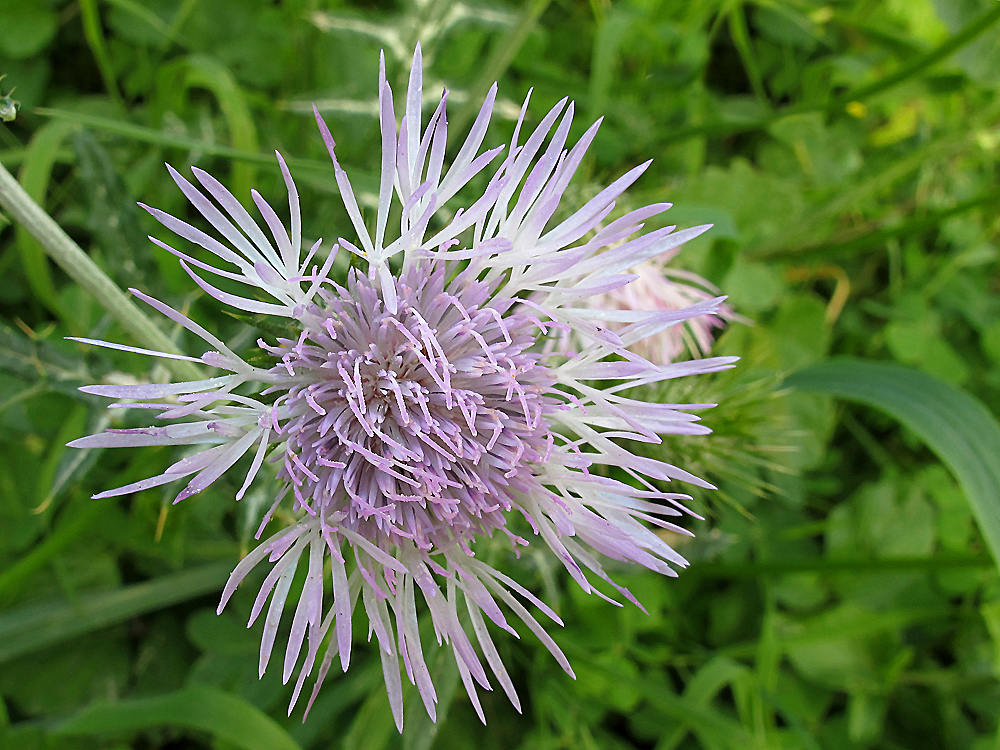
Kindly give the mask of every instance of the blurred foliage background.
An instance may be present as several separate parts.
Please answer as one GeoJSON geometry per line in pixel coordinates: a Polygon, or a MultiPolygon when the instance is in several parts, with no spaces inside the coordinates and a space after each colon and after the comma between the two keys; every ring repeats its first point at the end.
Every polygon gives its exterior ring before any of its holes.
{"type": "Polygon", "coordinates": [[[307,721],[284,715],[290,691],[273,671],[257,681],[257,630],[242,627],[252,593],[216,617],[217,593],[238,556],[249,548],[268,488],[234,506],[234,479],[173,507],[160,489],[98,502],[90,494],[160,471],[171,461],[167,450],[67,451],[65,442],[111,423],[109,411],[75,387],[104,378],[165,377],[141,357],[78,347],[67,334],[128,340],[96,301],[47,260],[38,242],[0,217],[0,746],[12,748],[457,748],[747,748],[984,750],[1000,746],[1000,577],[957,480],[913,433],[881,412],[779,387],[784,375],[837,354],[916,367],[1000,410],[1000,279],[997,256],[1000,140],[1000,4],[993,0],[477,0],[0,0],[0,92],[21,103],[16,118],[0,127],[0,161],[121,286],[137,286],[179,306],[237,344],[252,345],[255,332],[204,301],[176,263],[144,238],[159,231],[135,200],[184,216],[187,209],[162,164],[207,167],[244,200],[253,186],[278,206],[283,198],[272,149],[287,155],[303,196],[307,238],[340,236],[348,225],[309,106],[315,101],[326,116],[357,190],[374,193],[379,151],[374,96],[381,48],[398,94],[414,42],[424,41],[428,92],[452,90],[451,131],[465,128],[492,80],[500,80],[500,106],[487,143],[503,143],[529,86],[533,122],[563,95],[577,101],[576,135],[600,115],[605,122],[572,189],[580,201],[638,162],[656,160],[619,210],[667,199],[671,224],[715,223],[713,231],[685,247],[677,262],[716,283],[751,324],[731,323],[716,350],[745,358],[736,372],[683,385],[661,397],[721,403],[704,417],[716,436],[666,441],[659,454],[720,483],[720,492],[695,499],[706,521],[690,521],[696,540],[674,540],[694,564],[676,580],[630,569],[614,571],[648,609],[618,608],[578,592],[546,556],[529,554],[508,569],[560,610],[567,626],[555,633],[579,675],[572,682],[531,636],[502,645],[525,708],[519,716],[501,694],[483,698],[490,725],[482,727],[444,660],[437,665],[445,716],[433,728],[411,700],[402,738],[393,727],[378,665],[359,626],[356,663],[327,685],[307,721]]]}

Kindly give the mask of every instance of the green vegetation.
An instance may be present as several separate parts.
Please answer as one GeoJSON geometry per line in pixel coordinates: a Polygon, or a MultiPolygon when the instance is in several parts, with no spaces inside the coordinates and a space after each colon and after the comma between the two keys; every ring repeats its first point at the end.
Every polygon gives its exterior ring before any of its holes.
{"type": "MultiPolygon", "coordinates": [[[[187,208],[162,163],[209,168],[244,201],[255,186],[267,199],[284,195],[272,150],[283,152],[300,186],[307,238],[337,238],[350,226],[309,107],[324,111],[357,190],[377,193],[378,131],[374,105],[380,48],[398,94],[414,42],[424,40],[427,91],[446,85],[452,92],[451,131],[467,127],[490,83],[500,79],[500,109],[486,143],[503,143],[529,86],[533,121],[564,95],[578,102],[575,136],[600,115],[605,121],[573,188],[579,201],[642,160],[656,159],[619,210],[664,200],[675,203],[664,219],[682,226],[712,222],[716,228],[683,249],[676,263],[715,282],[749,323],[731,323],[716,351],[743,357],[740,370],[663,390],[664,399],[719,401],[704,417],[716,436],[673,439],[645,450],[708,476],[721,490],[695,496],[697,538],[675,540],[693,565],[677,579],[613,567],[649,613],[584,595],[544,556],[529,552],[505,568],[556,608],[567,625],[553,633],[579,675],[572,682],[532,636],[497,639],[525,706],[519,716],[501,693],[483,696],[489,726],[480,725],[449,661],[430,655],[442,703],[436,728],[410,699],[402,738],[393,726],[377,656],[359,627],[351,671],[329,679],[307,721],[284,715],[290,692],[274,669],[257,681],[258,628],[243,628],[254,595],[241,589],[223,616],[214,615],[218,592],[271,499],[267,486],[234,505],[237,477],[172,507],[173,494],[154,489],[124,499],[93,501],[91,494],[161,471],[172,459],[167,449],[72,452],[64,443],[121,418],[75,387],[105,378],[170,376],[138,356],[80,346],[62,337],[74,335],[137,343],[123,326],[10,215],[0,219],[0,748],[51,750],[213,748],[503,749],[984,750],[1000,746],[1000,432],[994,415],[1000,412],[1000,3],[992,0],[387,0],[0,0],[0,162],[120,287],[136,286],[172,303],[248,352],[269,323],[226,314],[196,290],[177,263],[145,238],[162,232],[135,200],[184,216],[187,208]]],[[[163,325],[180,350],[193,341],[163,325]]]]}

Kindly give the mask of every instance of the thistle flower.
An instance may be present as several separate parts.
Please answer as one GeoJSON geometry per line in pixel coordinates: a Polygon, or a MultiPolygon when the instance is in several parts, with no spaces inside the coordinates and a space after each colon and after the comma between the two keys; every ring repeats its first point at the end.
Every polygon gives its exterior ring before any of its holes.
{"type": "MultiPolygon", "coordinates": [[[[628,271],[636,276],[634,281],[622,287],[590,297],[581,302],[584,307],[601,310],[678,310],[713,299],[718,291],[711,283],[694,273],[680,269],[670,268],[667,264],[680,248],[676,248],[659,257],[642,261],[628,271]]],[[[629,349],[653,362],[668,363],[685,354],[695,357],[707,356],[713,344],[713,330],[739,318],[728,305],[721,305],[713,312],[688,319],[681,325],[676,325],[634,343],[629,349]]],[[[612,323],[610,327],[614,330],[623,327],[612,323]]]]}
{"type": "MultiPolygon", "coordinates": [[[[598,556],[639,564],[672,577],[686,563],[649,526],[689,533],[664,519],[683,514],[686,495],[662,491],[653,481],[710,484],[666,462],[632,455],[617,440],[659,441],[658,433],[707,434],[691,412],[710,405],[645,403],[626,394],[634,386],[732,367],[733,357],[658,365],[629,349],[672,326],[717,312],[723,298],[707,299],[680,310],[601,310],[580,303],[590,297],[622,288],[635,278],[625,270],[673,249],[708,228],[641,232],[645,220],[666,210],[670,204],[648,205],[602,226],[620,194],[642,174],[649,162],[627,172],[577,210],[554,222],[563,193],[597,132],[599,121],[567,149],[574,104],[559,101],[522,143],[526,99],[509,145],[480,152],[496,95],[495,84],[452,164],[445,170],[447,91],[422,130],[422,63],[418,45],[399,127],[382,61],[379,86],[382,168],[373,234],[368,228],[325,122],[315,113],[356,237],[339,239],[321,263],[320,240],[304,256],[297,189],[281,155],[276,156],[288,190],[289,227],[256,191],[252,192],[263,226],[214,177],[194,167],[198,187],[168,166],[176,184],[222,240],[152,207],[145,209],[175,234],[213,254],[225,269],[150,238],[178,258],[195,283],[220,302],[246,312],[286,319],[297,335],[258,344],[275,358],[270,368],[253,366],[193,320],[137,290],[134,294],[205,341],[211,351],[191,359],[224,372],[192,383],[86,386],[88,393],[129,401],[114,406],[154,410],[163,426],[113,430],[72,442],[76,448],[182,444],[195,450],[155,476],[95,496],[125,495],[191,476],[176,501],[203,491],[245,455],[253,456],[236,500],[241,499],[267,458],[275,462],[283,487],[261,523],[258,538],[282,501],[299,520],[265,540],[236,566],[222,595],[220,611],[253,567],[271,565],[249,616],[252,624],[267,606],[258,666],[264,674],[297,567],[308,569],[282,658],[285,682],[298,670],[290,713],[308,676],[318,669],[309,706],[337,656],[345,671],[351,656],[352,624],[359,601],[377,641],[394,720],[402,728],[401,664],[433,720],[437,698],[425,658],[417,618],[418,589],[439,642],[451,644],[464,687],[482,720],[476,685],[491,689],[483,659],[516,708],[520,704],[485,622],[517,635],[501,605],[539,638],[571,676],[570,663],[525,604],[561,624],[557,615],[526,588],[475,556],[475,541],[501,531],[516,549],[529,543],[510,526],[519,514],[585,591],[598,593],[587,576],[602,578],[632,602],[632,594],[609,579],[598,556]],[[472,178],[493,165],[483,195],[452,214],[442,210],[472,178]],[[367,272],[352,270],[342,285],[329,276],[338,248],[354,254],[367,272]],[[214,286],[201,271],[241,283],[269,300],[231,294],[214,286]],[[394,193],[401,207],[401,230],[390,238],[386,227],[394,193]],[[567,331],[582,344],[570,352],[550,345],[567,331]],[[617,466],[635,480],[636,487],[605,475],[605,466],[617,466]]],[[[162,357],[179,356],[86,339],[93,344],[162,357]]]]}

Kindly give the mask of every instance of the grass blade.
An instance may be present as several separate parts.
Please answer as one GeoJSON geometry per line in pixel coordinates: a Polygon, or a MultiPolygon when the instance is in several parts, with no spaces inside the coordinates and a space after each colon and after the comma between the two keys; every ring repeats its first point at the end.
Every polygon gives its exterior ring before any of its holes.
{"type": "Polygon", "coordinates": [[[478,112],[479,106],[492,84],[502,78],[516,55],[532,31],[551,0],[524,0],[517,22],[492,48],[489,56],[482,66],[480,74],[470,88],[468,102],[458,111],[449,127],[452,139],[458,139],[478,112]]]}
{"type": "Polygon", "coordinates": [[[868,99],[912,79],[935,64],[945,59],[983,34],[1000,20],[1000,3],[995,3],[991,8],[975,19],[930,51],[911,60],[894,73],[873,82],[847,92],[831,100],[826,107],[827,112],[836,112],[850,102],[868,99]]]}
{"type": "MultiPolygon", "coordinates": [[[[42,127],[33,137],[25,153],[25,158],[19,173],[19,181],[25,191],[40,205],[45,206],[57,153],[66,137],[72,132],[75,126],[67,122],[51,122],[42,127]]],[[[76,322],[60,302],[44,248],[23,225],[16,228],[16,241],[25,275],[35,297],[73,329],[76,322]]]]}
{"type": "Polygon", "coordinates": [[[720,137],[762,129],[781,117],[816,111],[832,114],[842,112],[847,104],[866,100],[907,82],[975,40],[1000,20],[1000,2],[933,49],[913,59],[894,73],[840,95],[820,104],[796,105],[755,120],[743,121],[721,121],[677,129],[656,141],[661,146],[677,143],[697,136],[720,137]]]}
{"type": "MultiPolygon", "coordinates": [[[[177,353],[177,346],[157,326],[108,276],[25,191],[7,170],[0,163],[0,204],[42,244],[49,256],[77,282],[94,296],[135,338],[138,343],[162,351],[177,353]]],[[[168,360],[165,364],[176,377],[192,380],[198,379],[200,370],[187,362],[168,360]]]]}
{"type": "MultiPolygon", "coordinates": [[[[204,55],[191,55],[185,61],[185,88],[197,87],[207,89],[215,96],[227,122],[233,147],[244,152],[255,153],[259,150],[256,129],[246,95],[227,69],[215,60],[204,55]]],[[[256,168],[251,162],[236,161],[233,166],[232,182],[236,195],[245,196],[256,186],[256,168]]]]}
{"type": "Polygon", "coordinates": [[[97,0],[80,0],[79,6],[83,24],[84,34],[93,54],[108,94],[111,100],[117,108],[122,109],[123,105],[116,78],[114,68],[110,59],[101,23],[97,0]]]}
{"type": "MultiPolygon", "coordinates": [[[[276,173],[279,168],[273,153],[262,153],[170,134],[162,131],[118,119],[78,112],[47,108],[39,108],[34,111],[41,116],[70,121],[86,127],[121,136],[136,141],[226,158],[262,166],[276,173]]],[[[335,194],[339,192],[329,161],[286,157],[286,162],[297,179],[325,192],[335,194]]],[[[355,190],[360,193],[359,200],[366,205],[377,205],[378,178],[366,174],[352,175],[355,190]]]]}
{"type": "Polygon", "coordinates": [[[207,732],[228,745],[246,750],[299,750],[299,747],[283,728],[267,715],[244,699],[209,686],[191,686],[181,690],[149,698],[92,704],[57,728],[56,735],[96,735],[134,732],[159,726],[173,726],[207,732]]]}
{"type": "Polygon", "coordinates": [[[848,359],[834,359],[811,366],[790,375],[784,385],[800,390],[820,392],[873,406],[891,415],[918,435],[953,473],[965,493],[994,559],[1000,562],[1000,424],[981,402],[959,389],[928,374],[894,364],[848,359]]]}
{"type": "Polygon", "coordinates": [[[134,616],[164,608],[176,603],[221,590],[232,568],[232,562],[211,564],[158,578],[151,581],[122,588],[85,595],[75,602],[48,602],[29,605],[4,613],[0,618],[0,663],[13,658],[97,629],[122,622],[134,616]]]}

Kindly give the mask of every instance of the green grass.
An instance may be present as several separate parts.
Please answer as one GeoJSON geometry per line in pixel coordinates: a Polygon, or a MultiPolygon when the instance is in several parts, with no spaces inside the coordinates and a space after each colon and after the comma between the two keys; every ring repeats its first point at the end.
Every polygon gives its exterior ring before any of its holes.
{"type": "MultiPolygon", "coordinates": [[[[285,711],[290,690],[272,673],[256,679],[257,629],[242,627],[251,602],[241,590],[224,616],[213,612],[226,571],[249,545],[265,493],[234,508],[235,479],[173,507],[158,489],[113,502],[90,501],[90,494],[162,470],[172,459],[168,450],[73,453],[64,443],[109,423],[102,405],[74,388],[115,373],[160,377],[139,357],[78,347],[68,334],[128,341],[128,334],[22,230],[0,221],[0,748],[193,748],[620,749],[987,750],[1000,742],[1000,578],[992,558],[1000,538],[995,445],[1000,407],[1000,76],[1000,5],[994,0],[531,0],[515,3],[287,0],[0,0],[0,92],[22,103],[15,120],[0,125],[0,161],[120,286],[136,286],[182,307],[224,337],[252,345],[252,328],[196,295],[182,270],[144,238],[157,229],[135,200],[181,214],[187,209],[162,164],[209,168],[244,200],[253,186],[269,199],[282,195],[272,150],[281,149],[300,184],[306,238],[337,238],[350,226],[308,104],[323,108],[362,203],[377,191],[378,123],[370,113],[382,47],[397,94],[405,83],[406,53],[422,37],[429,89],[445,85],[455,94],[450,128],[467,127],[484,92],[498,78],[502,113],[517,107],[531,86],[533,121],[564,95],[577,101],[576,137],[600,115],[605,122],[571,191],[578,201],[646,158],[655,161],[618,211],[666,199],[669,223],[717,227],[683,249],[676,263],[716,283],[752,325],[732,324],[716,350],[744,358],[738,371],[659,393],[662,398],[719,401],[704,417],[716,436],[668,440],[654,452],[707,475],[721,490],[694,498],[705,519],[679,548],[694,564],[676,580],[614,566],[650,614],[583,595],[543,556],[530,553],[504,568],[556,607],[567,625],[554,634],[579,676],[570,681],[534,638],[497,638],[525,707],[519,716],[501,694],[484,695],[488,727],[479,724],[449,662],[429,654],[444,702],[434,732],[410,693],[404,736],[394,729],[376,655],[359,627],[352,670],[329,680],[306,723],[285,711]],[[844,367],[830,357],[878,360],[844,367]]],[[[509,141],[512,120],[499,117],[486,142],[509,141]]]]}

